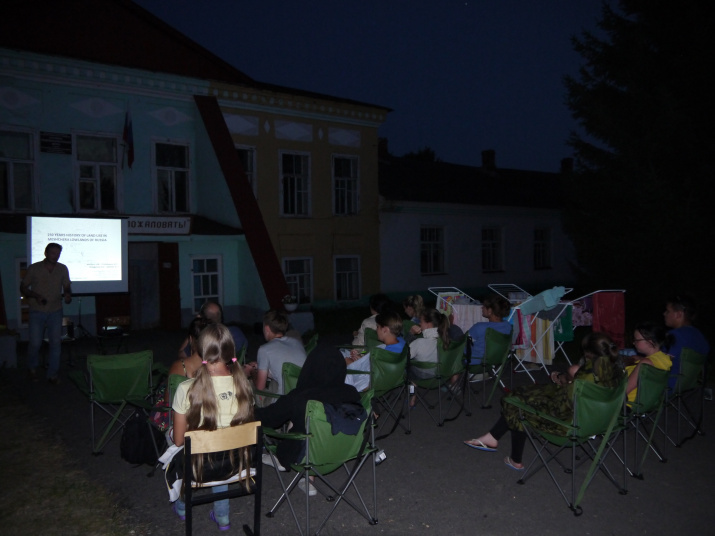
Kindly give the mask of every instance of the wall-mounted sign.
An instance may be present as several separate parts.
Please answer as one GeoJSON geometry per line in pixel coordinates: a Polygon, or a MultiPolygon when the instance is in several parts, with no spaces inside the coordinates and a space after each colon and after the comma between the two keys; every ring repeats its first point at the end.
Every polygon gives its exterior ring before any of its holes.
{"type": "Polygon", "coordinates": [[[191,217],[166,217],[144,216],[128,216],[128,231],[130,235],[186,235],[190,234],[191,224],[191,217]]]}
{"type": "Polygon", "coordinates": [[[72,139],[71,134],[56,133],[48,132],[40,132],[40,151],[46,153],[72,155],[72,139]]]}

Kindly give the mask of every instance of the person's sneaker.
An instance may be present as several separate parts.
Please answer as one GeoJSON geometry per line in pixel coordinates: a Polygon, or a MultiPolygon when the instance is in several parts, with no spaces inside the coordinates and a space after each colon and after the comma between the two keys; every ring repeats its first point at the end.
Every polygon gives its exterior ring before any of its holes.
{"type": "Polygon", "coordinates": [[[265,453],[263,454],[262,455],[262,462],[263,464],[275,467],[280,471],[283,472],[287,471],[280,463],[276,458],[275,462],[275,466],[273,459],[270,454],[266,453],[265,453]]]}
{"type": "Polygon", "coordinates": [[[48,383],[52,385],[59,385],[60,383],[60,378],[58,377],[54,377],[52,378],[48,378],[48,383]]]}
{"type": "MultiPolygon", "coordinates": [[[[308,495],[312,497],[313,496],[317,495],[317,491],[315,487],[308,481],[308,495]]],[[[297,484],[298,488],[305,492],[305,488],[306,480],[307,479],[303,478],[297,484]]]]}
{"type": "Polygon", "coordinates": [[[210,519],[217,524],[218,529],[221,531],[225,531],[230,530],[230,523],[223,525],[222,526],[216,518],[214,511],[212,510],[210,513],[210,519]]]}
{"type": "Polygon", "coordinates": [[[176,503],[175,502],[172,506],[172,509],[174,513],[178,516],[181,521],[185,521],[186,520],[185,513],[181,513],[178,511],[176,503]]]}

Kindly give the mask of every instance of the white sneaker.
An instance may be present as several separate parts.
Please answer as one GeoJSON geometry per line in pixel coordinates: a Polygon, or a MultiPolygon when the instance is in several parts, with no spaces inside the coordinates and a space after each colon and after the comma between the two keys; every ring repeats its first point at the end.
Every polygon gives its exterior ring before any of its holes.
{"type": "MultiPolygon", "coordinates": [[[[308,481],[308,495],[312,497],[313,496],[317,495],[317,491],[315,487],[308,481]]],[[[300,489],[304,492],[305,492],[305,487],[306,479],[302,479],[298,482],[297,487],[300,489]]]]}
{"type": "Polygon", "coordinates": [[[262,455],[262,463],[269,466],[273,466],[277,468],[278,470],[282,472],[286,472],[287,471],[280,463],[276,458],[275,463],[276,464],[278,465],[274,465],[273,459],[269,453],[265,453],[263,454],[262,455]]]}

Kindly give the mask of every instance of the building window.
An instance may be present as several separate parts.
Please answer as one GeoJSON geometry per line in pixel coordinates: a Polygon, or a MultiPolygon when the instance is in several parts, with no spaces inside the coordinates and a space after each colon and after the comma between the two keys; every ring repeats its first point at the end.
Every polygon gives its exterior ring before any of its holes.
{"type": "Polygon", "coordinates": [[[548,228],[536,228],[534,231],[534,269],[539,270],[548,269],[552,267],[551,250],[551,230],[548,228]]]}
{"type": "Polygon", "coordinates": [[[335,278],[336,300],[340,301],[345,300],[355,300],[360,298],[360,259],[356,256],[342,256],[334,258],[335,274],[335,278]]]}
{"type": "Polygon", "coordinates": [[[193,307],[195,315],[199,312],[203,304],[207,301],[215,301],[220,304],[222,300],[222,283],[221,256],[208,256],[206,257],[193,257],[192,262],[193,294],[193,307]]]}
{"type": "Polygon", "coordinates": [[[281,214],[288,216],[306,216],[310,215],[310,179],[309,156],[303,154],[285,153],[281,155],[281,178],[282,182],[281,191],[281,214]]]}
{"type": "Polygon", "coordinates": [[[256,168],[255,155],[255,148],[251,147],[237,147],[237,152],[242,164],[247,179],[252,189],[255,197],[257,197],[257,189],[255,169],[256,168]]]}
{"type": "Polygon", "coordinates": [[[189,151],[186,145],[166,143],[155,143],[155,168],[157,187],[158,213],[185,213],[190,211],[189,206],[189,151]]]}
{"type": "Polygon", "coordinates": [[[283,260],[283,270],[291,295],[296,296],[299,304],[312,303],[312,258],[287,258],[283,260]]]}
{"type": "Polygon", "coordinates": [[[106,137],[83,135],[76,135],[76,154],[78,170],[77,205],[80,211],[90,210],[113,211],[118,211],[118,172],[117,141],[116,137],[106,137]]]}
{"type": "Polygon", "coordinates": [[[494,272],[503,271],[503,260],[502,231],[500,228],[482,228],[482,272],[494,272]]]}
{"type": "Polygon", "coordinates": [[[439,274],[444,274],[444,230],[440,227],[422,227],[420,231],[420,246],[421,250],[420,257],[420,261],[421,273],[424,275],[439,274]]]}
{"type": "Polygon", "coordinates": [[[0,130],[0,210],[30,210],[34,208],[34,161],[33,136],[28,133],[0,130]]]}
{"type": "Polygon", "coordinates": [[[358,198],[359,186],[358,174],[359,162],[358,157],[333,156],[333,181],[334,213],[337,215],[349,215],[358,213],[359,205],[359,196],[358,198]]]}

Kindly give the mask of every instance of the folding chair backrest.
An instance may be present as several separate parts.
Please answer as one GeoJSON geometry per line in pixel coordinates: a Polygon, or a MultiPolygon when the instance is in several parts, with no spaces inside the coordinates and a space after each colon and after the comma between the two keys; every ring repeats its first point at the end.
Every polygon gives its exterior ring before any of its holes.
{"type": "Polygon", "coordinates": [[[371,388],[378,397],[397,387],[404,385],[406,368],[409,350],[409,346],[405,345],[402,352],[398,353],[393,352],[380,348],[374,348],[370,353],[371,379],[371,388]]]}
{"type": "Polygon", "coordinates": [[[614,421],[614,417],[623,411],[627,381],[625,377],[617,387],[611,388],[605,387],[594,383],[577,379],[573,382],[574,427],[576,435],[580,440],[605,433],[614,421]]]}
{"type": "Polygon", "coordinates": [[[416,325],[412,320],[404,319],[403,318],[403,322],[402,333],[403,337],[407,336],[410,332],[411,328],[416,325]]]}
{"type": "Polygon", "coordinates": [[[315,333],[304,347],[306,355],[310,354],[317,346],[319,335],[318,333],[315,333]]]}
{"type": "Polygon", "coordinates": [[[706,356],[695,351],[689,348],[685,348],[681,351],[680,360],[680,373],[677,379],[674,390],[675,394],[681,394],[697,387],[703,373],[706,360],[706,356]]]}
{"type": "MultiPolygon", "coordinates": [[[[306,407],[306,429],[310,435],[309,444],[308,460],[321,474],[325,475],[341,467],[343,463],[360,455],[364,444],[365,426],[369,419],[365,419],[356,435],[348,435],[341,432],[333,436],[331,423],[327,420],[323,403],[313,400],[309,400],[306,407]]],[[[368,390],[362,397],[362,401],[364,408],[367,400],[367,406],[366,410],[369,416],[371,399],[373,394],[372,390],[368,390]]]]}
{"type": "Polygon", "coordinates": [[[651,365],[641,365],[639,369],[637,387],[636,399],[631,405],[632,410],[637,413],[647,413],[656,410],[662,402],[667,385],[669,376],[669,371],[659,369],[651,365]]]}
{"type": "Polygon", "coordinates": [[[491,366],[499,366],[507,360],[512,343],[512,333],[506,334],[501,333],[491,328],[485,329],[485,351],[483,359],[483,364],[491,366]]]}
{"type": "Polygon", "coordinates": [[[257,444],[257,429],[261,425],[260,421],[256,421],[239,425],[222,428],[211,431],[203,430],[197,430],[186,432],[185,437],[191,437],[191,454],[193,455],[225,451],[257,444]]]}
{"type": "Polygon", "coordinates": [[[365,346],[370,350],[381,344],[377,336],[377,330],[370,328],[365,328],[364,335],[365,346]]]}
{"type": "Polygon", "coordinates": [[[464,351],[467,341],[468,334],[464,334],[459,340],[452,341],[447,349],[444,349],[441,340],[437,340],[437,349],[439,364],[439,374],[444,378],[450,377],[464,370],[464,351]]]}
{"type": "Polygon", "coordinates": [[[238,363],[241,365],[245,365],[245,360],[247,345],[244,344],[241,348],[237,356],[238,363]]]}
{"type": "Polygon", "coordinates": [[[87,356],[87,364],[90,376],[90,383],[92,394],[92,399],[104,403],[119,403],[125,400],[141,400],[152,394],[152,368],[153,354],[151,350],[147,350],[128,354],[102,355],[91,354],[87,356]]]}
{"type": "Polygon", "coordinates": [[[173,405],[174,396],[179,385],[185,381],[187,381],[189,378],[181,374],[171,374],[168,379],[168,385],[170,400],[170,404],[173,405]]]}
{"type": "Polygon", "coordinates": [[[282,368],[283,390],[283,394],[287,394],[291,391],[297,386],[298,380],[302,367],[299,366],[293,363],[288,362],[283,364],[282,368]]]}

